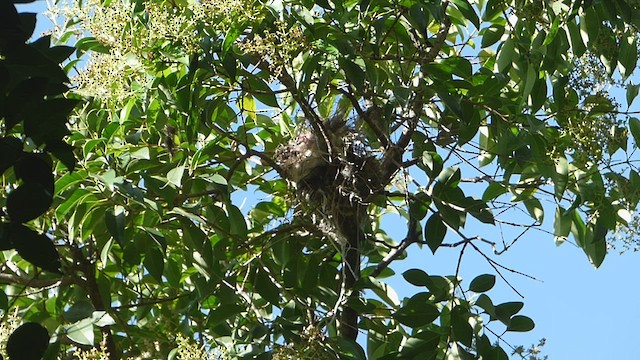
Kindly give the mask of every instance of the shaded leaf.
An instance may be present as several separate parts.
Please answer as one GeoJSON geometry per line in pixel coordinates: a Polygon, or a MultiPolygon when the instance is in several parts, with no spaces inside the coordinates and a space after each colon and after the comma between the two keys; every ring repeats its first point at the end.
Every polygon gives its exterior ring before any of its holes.
{"type": "Polygon", "coordinates": [[[402,274],[405,280],[413,285],[418,286],[426,286],[430,282],[429,275],[421,269],[409,269],[402,274]]]}
{"type": "Polygon", "coordinates": [[[90,317],[95,309],[93,305],[89,301],[85,300],[80,301],[76,302],[63,313],[65,319],[70,322],[76,322],[86,318],[90,317]]]}
{"type": "Polygon", "coordinates": [[[495,275],[488,274],[484,274],[478,276],[472,280],[469,286],[469,290],[478,293],[489,291],[495,285],[496,279],[495,275]]]}
{"type": "Polygon", "coordinates": [[[14,248],[14,245],[11,238],[10,234],[11,227],[11,223],[6,223],[2,222],[1,224],[0,222],[0,251],[9,250],[14,248]]]}
{"type": "Polygon", "coordinates": [[[409,206],[409,213],[411,218],[417,221],[423,220],[428,212],[431,200],[428,194],[421,192],[410,199],[409,206]]]}
{"type": "Polygon", "coordinates": [[[9,137],[0,138],[0,175],[6,171],[10,167],[11,167],[20,156],[23,147],[22,142],[18,139],[14,137],[9,136],[9,137]]]}
{"type": "Polygon", "coordinates": [[[461,306],[455,306],[451,312],[451,326],[453,338],[457,341],[469,347],[472,345],[473,337],[473,330],[469,322],[469,318],[470,314],[466,309],[461,306]]]}
{"type": "Polygon", "coordinates": [[[46,351],[49,344],[49,335],[47,330],[39,324],[32,322],[27,322],[16,329],[9,337],[6,344],[6,352],[10,360],[40,360],[46,351]]]}
{"type": "Polygon", "coordinates": [[[433,331],[425,330],[424,331],[420,331],[414,334],[406,340],[402,347],[401,353],[402,357],[412,358],[419,355],[421,359],[425,359],[429,353],[436,350],[441,338],[441,335],[433,331]]]}
{"type": "Polygon", "coordinates": [[[508,325],[510,320],[512,316],[516,314],[521,310],[525,303],[519,302],[507,302],[495,306],[495,317],[506,325],[508,325]]]}
{"type": "Polygon", "coordinates": [[[37,183],[24,183],[7,195],[7,212],[12,222],[23,223],[34,219],[45,213],[51,205],[53,200],[51,193],[41,185],[37,183]]]}
{"type": "Polygon", "coordinates": [[[440,313],[435,305],[429,301],[429,293],[418,293],[409,299],[406,304],[392,315],[394,318],[404,325],[415,328],[430,324],[439,317],[440,313]]]}
{"type": "Polygon", "coordinates": [[[273,283],[271,279],[268,275],[264,270],[260,268],[257,272],[255,282],[256,291],[265,299],[274,305],[278,305],[280,302],[280,295],[278,287],[273,283]]]}
{"type": "Polygon", "coordinates": [[[638,95],[640,91],[640,85],[628,84],[626,87],[626,96],[627,106],[630,107],[633,102],[638,95]]]}
{"type": "Polygon", "coordinates": [[[35,183],[39,184],[50,193],[53,193],[54,189],[54,178],[50,164],[45,159],[45,154],[25,154],[18,159],[14,165],[14,170],[17,176],[25,182],[35,183]]]}
{"type": "Polygon", "coordinates": [[[443,221],[439,213],[435,213],[430,216],[426,223],[424,233],[424,237],[427,244],[434,254],[438,248],[442,243],[444,239],[447,232],[447,228],[443,221]]]}
{"type": "Polygon", "coordinates": [[[527,332],[533,330],[535,326],[535,324],[533,320],[526,316],[521,315],[517,315],[512,317],[507,327],[507,331],[520,332],[527,332]]]}
{"type": "Polygon", "coordinates": [[[494,44],[500,40],[505,31],[504,25],[492,24],[487,28],[483,29],[482,34],[481,47],[484,48],[488,47],[494,44]]]}
{"type": "Polygon", "coordinates": [[[165,255],[158,247],[152,246],[146,251],[143,263],[145,267],[149,272],[149,273],[160,285],[163,281],[162,277],[164,269],[164,259],[165,255]]]}
{"type": "Polygon", "coordinates": [[[640,146],[640,120],[634,117],[633,117],[629,119],[629,128],[637,146],[640,146]]]}
{"type": "Polygon", "coordinates": [[[124,235],[126,220],[126,216],[123,207],[118,205],[113,208],[106,211],[104,215],[105,224],[109,232],[114,239],[122,246],[124,245],[125,241],[124,235]]]}
{"type": "Polygon", "coordinates": [[[524,202],[525,206],[527,210],[533,219],[535,219],[537,222],[542,223],[544,219],[544,211],[541,204],[539,200],[535,198],[525,199],[524,202]]]}
{"type": "Polygon", "coordinates": [[[23,225],[14,225],[10,230],[11,240],[20,256],[32,264],[50,272],[60,273],[61,264],[59,255],[57,250],[51,239],[49,239],[46,235],[37,233],[33,230],[28,228],[23,225]]]}

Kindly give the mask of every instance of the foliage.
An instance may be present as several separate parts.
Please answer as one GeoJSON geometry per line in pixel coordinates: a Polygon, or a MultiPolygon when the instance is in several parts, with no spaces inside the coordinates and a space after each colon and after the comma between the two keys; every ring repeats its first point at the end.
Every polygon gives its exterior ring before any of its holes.
{"type": "Polygon", "coordinates": [[[512,355],[516,354],[524,359],[531,360],[548,360],[548,356],[544,355],[539,355],[542,353],[541,348],[547,343],[545,338],[539,340],[537,344],[532,345],[526,349],[524,346],[518,346],[513,350],[512,355]]]}
{"type": "MultiPolygon", "coordinates": [[[[179,352],[187,337],[199,343],[194,352],[221,347],[230,358],[313,358],[378,359],[508,358],[503,342],[506,332],[530,332],[535,322],[521,314],[523,302],[494,303],[489,293],[505,269],[491,255],[503,253],[526,233],[551,222],[557,243],[571,238],[598,267],[607,253],[606,235],[628,222],[637,205],[640,176],[634,156],[640,136],[640,122],[609,96],[607,84],[626,85],[629,107],[639,92],[628,80],[637,63],[638,7],[627,1],[512,0],[360,1],[93,0],[58,4],[51,14],[63,24],[55,35],[60,42],[76,40],[77,57],[66,68],[85,65],[74,79],[76,88],[67,98],[83,101],[70,120],[68,140],[80,160],[74,171],[67,148],[54,162],[55,182],[51,212],[41,199],[28,199],[33,206],[17,212],[9,200],[24,192],[5,185],[7,221],[18,219],[25,234],[37,229],[56,239],[59,267],[21,250],[3,253],[12,284],[5,289],[25,320],[42,323],[56,336],[47,358],[71,356],[76,348],[104,343],[109,358],[162,357],[179,352]],[[425,244],[434,254],[444,247],[479,252],[496,271],[467,281],[456,274],[441,276],[410,268],[401,276],[420,290],[401,300],[385,281],[409,250],[419,252],[425,244]],[[502,241],[481,236],[481,227],[513,228],[502,241]],[[60,270],[61,280],[36,271],[20,258],[46,270],[60,270]]],[[[39,150],[68,132],[32,130],[25,117],[24,127],[16,129],[5,111],[2,130],[39,150]]],[[[12,161],[3,168],[5,183],[44,188],[12,161]]],[[[34,160],[25,167],[46,173],[34,160]]],[[[33,248],[47,248],[39,237],[33,248]]]]}

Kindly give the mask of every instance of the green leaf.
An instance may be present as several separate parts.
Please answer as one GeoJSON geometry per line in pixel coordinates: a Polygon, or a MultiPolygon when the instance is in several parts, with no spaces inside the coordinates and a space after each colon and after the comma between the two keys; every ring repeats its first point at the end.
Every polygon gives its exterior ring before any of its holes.
{"type": "Polygon", "coordinates": [[[164,260],[165,254],[158,248],[154,246],[150,246],[146,251],[143,263],[145,267],[149,273],[159,284],[163,284],[164,260]]]}
{"type": "Polygon", "coordinates": [[[495,285],[496,279],[495,275],[488,274],[484,274],[478,276],[472,280],[469,286],[469,291],[480,293],[488,291],[495,285]]]}
{"type": "Polygon", "coordinates": [[[569,20],[566,24],[569,34],[569,38],[572,52],[575,56],[580,57],[587,51],[582,38],[581,31],[576,23],[569,20]]]}
{"type": "Polygon", "coordinates": [[[626,99],[628,107],[630,107],[635,99],[638,95],[640,91],[640,85],[635,85],[631,83],[628,83],[626,87],[626,99]]]}
{"type": "Polygon", "coordinates": [[[398,307],[400,302],[396,293],[391,286],[383,282],[371,277],[368,277],[364,279],[365,288],[371,289],[373,292],[391,307],[396,308],[398,307]]]}
{"type": "Polygon", "coordinates": [[[555,160],[555,171],[552,175],[552,179],[554,184],[554,194],[556,199],[560,200],[564,194],[569,180],[569,165],[567,159],[564,157],[560,157],[555,160]]]}
{"type": "Polygon", "coordinates": [[[464,113],[461,104],[461,96],[451,94],[449,91],[442,89],[436,89],[438,96],[442,101],[447,109],[448,109],[454,113],[458,119],[464,119],[464,113]]]}
{"type": "Polygon", "coordinates": [[[443,168],[443,160],[441,156],[434,151],[424,151],[422,154],[422,162],[424,165],[424,169],[426,173],[430,178],[434,178],[440,174],[443,168]]]}
{"type": "Polygon", "coordinates": [[[150,154],[149,147],[143,147],[135,151],[131,152],[131,156],[133,159],[146,160],[150,160],[150,154]]]}
{"type": "Polygon", "coordinates": [[[15,163],[17,159],[19,159],[22,152],[23,145],[20,140],[11,136],[7,136],[9,137],[0,138],[0,174],[2,174],[15,163]]]}
{"type": "Polygon", "coordinates": [[[467,212],[481,222],[487,224],[495,224],[495,220],[493,214],[491,210],[484,201],[467,197],[465,199],[464,206],[467,212]]]}
{"type": "Polygon", "coordinates": [[[535,198],[532,198],[524,200],[524,204],[531,217],[537,221],[538,223],[542,223],[544,219],[544,210],[539,200],[535,198]]]}
{"type": "Polygon", "coordinates": [[[436,332],[428,330],[421,330],[405,340],[407,341],[402,345],[401,358],[414,358],[418,357],[421,359],[426,359],[428,354],[436,350],[442,336],[436,332]]]}
{"type": "Polygon", "coordinates": [[[270,214],[279,217],[283,217],[285,214],[283,207],[273,202],[269,202],[263,201],[256,204],[253,211],[255,212],[259,212],[266,215],[270,214]]]}
{"type": "Polygon", "coordinates": [[[349,81],[354,87],[356,91],[360,91],[364,89],[366,76],[364,72],[361,67],[354,62],[348,59],[343,58],[339,58],[338,62],[340,66],[344,72],[346,77],[349,81]]]}
{"type": "Polygon", "coordinates": [[[209,319],[208,323],[210,326],[214,326],[241,313],[241,312],[245,310],[245,307],[234,303],[235,304],[223,304],[219,306],[212,310],[209,314],[209,319]]]}
{"type": "Polygon", "coordinates": [[[409,213],[411,218],[417,221],[423,220],[428,212],[429,208],[429,204],[431,203],[431,199],[429,195],[425,193],[421,192],[410,199],[409,206],[409,213]]]}
{"type": "Polygon", "coordinates": [[[486,48],[498,42],[503,35],[505,31],[504,25],[493,24],[486,28],[481,31],[482,36],[481,45],[482,48],[486,48]]]}
{"type": "Polygon", "coordinates": [[[91,318],[95,326],[102,327],[113,325],[115,324],[115,320],[105,311],[99,310],[100,311],[95,311],[91,314],[91,318]]]}
{"type": "Polygon", "coordinates": [[[443,241],[447,232],[447,228],[442,219],[439,212],[431,215],[425,224],[424,237],[427,244],[434,254],[443,241]]]}
{"type": "Polygon", "coordinates": [[[556,17],[553,21],[553,22],[542,44],[543,47],[551,44],[557,35],[559,28],[560,20],[561,22],[560,17],[556,17]]]}
{"type": "Polygon", "coordinates": [[[460,169],[456,166],[450,167],[441,171],[437,178],[440,183],[451,188],[456,188],[460,181],[461,177],[461,173],[460,169]]]}
{"type": "Polygon", "coordinates": [[[621,74],[624,79],[628,78],[633,72],[636,68],[637,63],[638,59],[638,48],[635,34],[634,36],[624,34],[620,40],[620,47],[618,55],[618,61],[621,74]]]}
{"type": "Polygon", "coordinates": [[[93,305],[87,300],[80,300],[72,305],[69,309],[64,312],[63,315],[66,320],[70,322],[76,322],[86,318],[90,317],[95,309],[93,305]]]}
{"type": "Polygon", "coordinates": [[[257,100],[268,106],[278,108],[279,106],[277,99],[274,92],[264,80],[256,76],[249,76],[245,78],[246,82],[245,84],[247,91],[251,93],[257,100]]]}
{"type": "Polygon", "coordinates": [[[607,253],[607,247],[606,236],[609,230],[598,221],[595,225],[591,225],[587,227],[587,231],[583,248],[591,263],[597,268],[601,265],[605,258],[607,253]]]}
{"type": "Polygon", "coordinates": [[[511,67],[514,60],[517,60],[517,55],[515,51],[515,44],[514,40],[510,38],[505,41],[500,48],[498,53],[496,62],[498,71],[502,73],[506,73],[511,67]]]}
{"type": "Polygon", "coordinates": [[[337,353],[341,355],[340,359],[353,360],[366,360],[366,355],[364,351],[361,346],[357,343],[351,340],[347,339],[343,337],[332,337],[329,341],[329,347],[333,349],[337,353]]]}
{"type": "Polygon", "coordinates": [[[495,306],[495,317],[506,325],[509,325],[510,320],[512,316],[518,313],[523,307],[525,303],[519,302],[507,302],[495,306]]]}
{"type": "Polygon", "coordinates": [[[566,211],[565,209],[558,205],[555,212],[554,221],[554,238],[557,245],[562,244],[567,238],[571,230],[572,225],[573,213],[576,210],[566,211]]]}
{"type": "Polygon", "coordinates": [[[231,234],[236,236],[239,240],[246,240],[248,235],[247,223],[244,216],[237,206],[233,205],[226,205],[230,226],[230,230],[231,234]]]}
{"type": "Polygon", "coordinates": [[[489,315],[493,318],[497,317],[496,316],[495,307],[493,303],[489,297],[485,294],[480,294],[482,295],[479,295],[475,302],[475,306],[477,306],[483,309],[485,313],[489,315]]]}
{"type": "Polygon", "coordinates": [[[506,193],[507,189],[505,185],[499,182],[491,182],[487,187],[484,192],[482,196],[482,200],[486,202],[490,201],[495,199],[501,195],[506,193]]]}
{"type": "Polygon", "coordinates": [[[640,120],[632,116],[629,120],[629,128],[636,144],[636,146],[640,146],[640,120]]]}
{"type": "Polygon", "coordinates": [[[222,47],[222,56],[224,57],[229,51],[238,38],[242,33],[246,27],[244,23],[238,22],[232,22],[232,26],[228,30],[224,39],[222,47]]]}
{"type": "Polygon", "coordinates": [[[429,16],[424,10],[420,4],[413,4],[409,9],[408,14],[409,18],[421,32],[426,30],[427,26],[428,26],[429,16]]]}
{"type": "Polygon", "coordinates": [[[264,299],[268,301],[272,304],[278,306],[281,301],[280,292],[277,286],[273,282],[264,269],[259,268],[256,275],[255,282],[255,286],[256,290],[264,299]]]}
{"type": "Polygon", "coordinates": [[[418,293],[409,299],[406,304],[393,314],[392,316],[401,323],[412,328],[416,328],[430,324],[436,319],[437,319],[440,314],[436,306],[429,301],[429,293],[418,293]]]}
{"type": "Polygon", "coordinates": [[[463,344],[469,347],[472,346],[473,336],[473,330],[469,322],[469,318],[470,314],[466,309],[461,306],[455,306],[451,312],[451,327],[453,338],[463,344]]]}
{"type": "Polygon", "coordinates": [[[501,16],[505,5],[502,0],[488,0],[486,3],[485,10],[482,16],[482,20],[487,21],[491,21],[491,22],[495,21],[499,19],[502,20],[501,16]]]}
{"type": "Polygon", "coordinates": [[[418,286],[425,286],[430,283],[429,275],[421,269],[409,269],[402,274],[405,280],[413,285],[418,286]]]}
{"type": "Polygon", "coordinates": [[[535,325],[534,321],[528,317],[521,315],[517,315],[512,317],[506,330],[514,332],[526,332],[530,331],[534,329],[535,325]]]}
{"type": "Polygon", "coordinates": [[[468,0],[453,0],[453,2],[461,13],[463,14],[465,18],[471,22],[476,28],[476,29],[480,29],[480,23],[478,15],[475,11],[473,7],[468,0]]]}
{"type": "Polygon", "coordinates": [[[167,178],[168,184],[171,184],[178,188],[182,187],[182,181],[185,168],[184,166],[178,166],[168,171],[170,172],[167,173],[167,178]]]}
{"type": "Polygon", "coordinates": [[[18,327],[8,338],[6,345],[6,352],[10,360],[37,360],[42,358],[49,345],[49,335],[47,330],[39,324],[32,322],[27,322],[18,327]]]}
{"type": "Polygon", "coordinates": [[[86,318],[70,325],[65,328],[66,336],[72,341],[81,345],[93,346],[95,337],[94,332],[94,320],[91,318],[86,318]]]}
{"type": "Polygon", "coordinates": [[[483,167],[491,163],[496,156],[496,143],[494,138],[488,126],[481,126],[479,129],[479,146],[481,150],[481,154],[478,158],[479,166],[483,167]]]}
{"type": "Polygon", "coordinates": [[[104,214],[104,218],[106,226],[112,237],[122,246],[124,245],[125,241],[125,234],[124,236],[126,221],[126,216],[124,207],[117,205],[112,209],[107,210],[104,214]]]}

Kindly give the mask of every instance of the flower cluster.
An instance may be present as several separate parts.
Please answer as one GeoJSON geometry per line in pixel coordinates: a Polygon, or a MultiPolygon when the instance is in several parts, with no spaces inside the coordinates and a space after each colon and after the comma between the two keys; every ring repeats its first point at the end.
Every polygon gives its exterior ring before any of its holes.
{"type": "Polygon", "coordinates": [[[9,337],[13,332],[16,329],[20,326],[22,322],[18,314],[18,308],[15,308],[15,311],[3,314],[2,318],[2,322],[0,322],[0,356],[6,358],[7,358],[6,349],[6,344],[9,337]]]}
{"type": "Polygon", "coordinates": [[[199,346],[189,339],[179,334],[176,339],[177,345],[177,358],[183,360],[224,360],[229,359],[225,352],[218,348],[215,348],[211,351],[207,351],[206,346],[199,346]]]}
{"type": "Polygon", "coordinates": [[[88,0],[84,2],[65,0],[50,8],[49,17],[55,22],[65,26],[56,26],[53,36],[61,40],[67,39],[66,34],[72,33],[76,38],[93,37],[102,48],[91,52],[85,66],[73,80],[79,93],[98,98],[108,103],[120,105],[130,98],[144,93],[151,85],[151,81],[158,70],[158,64],[162,63],[166,66],[182,62],[188,57],[201,51],[200,46],[204,38],[215,39],[224,38],[232,23],[254,21],[258,18],[262,8],[251,0],[204,0],[191,2],[183,7],[168,2],[148,1],[142,9],[135,7],[135,1],[127,0],[114,0],[106,3],[99,0],[88,0]]]}
{"type": "Polygon", "coordinates": [[[259,56],[268,65],[273,77],[278,78],[287,65],[292,64],[293,60],[305,47],[305,38],[302,30],[298,27],[288,27],[286,23],[277,20],[275,31],[265,31],[263,35],[256,34],[252,39],[248,39],[239,45],[240,49],[247,53],[259,56]]]}

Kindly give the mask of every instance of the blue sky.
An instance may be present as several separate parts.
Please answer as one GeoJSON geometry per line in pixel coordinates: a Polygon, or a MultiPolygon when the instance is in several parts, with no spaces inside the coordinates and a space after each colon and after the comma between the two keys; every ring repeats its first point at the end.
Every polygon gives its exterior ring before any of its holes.
{"type": "MultiPolygon", "coordinates": [[[[640,262],[637,254],[630,253],[622,255],[612,251],[599,269],[594,269],[582,251],[568,242],[557,248],[551,235],[541,232],[531,232],[520,240],[505,254],[493,258],[501,264],[532,276],[541,281],[537,281],[518,275],[505,272],[505,277],[526,298],[522,299],[499,278],[495,288],[488,294],[495,303],[510,301],[523,301],[525,306],[521,313],[534,319],[537,328],[528,333],[508,333],[506,338],[511,344],[528,346],[542,338],[547,338],[547,344],[543,349],[550,359],[559,360],[570,359],[593,360],[608,359],[631,360],[640,358],[635,343],[639,339],[640,307],[634,305],[640,296],[638,281],[635,276],[640,273],[640,262]]],[[[407,260],[397,262],[392,266],[398,275],[390,283],[401,297],[408,296],[420,290],[406,283],[399,275],[405,270],[411,268],[420,268],[433,275],[447,275],[455,273],[459,249],[440,248],[434,256],[426,247],[420,250],[414,244],[409,250],[410,255],[407,260]]],[[[465,255],[461,274],[467,284],[475,275],[495,272],[480,256],[469,250],[465,255]]],[[[46,5],[44,1],[39,1],[31,5],[21,6],[21,10],[42,12],[46,5]]],[[[52,25],[40,16],[36,34],[40,34],[52,25]]],[[[553,213],[547,212],[546,228],[550,230],[553,213]]],[[[471,222],[466,230],[466,234],[473,234],[475,230],[471,222]]],[[[401,239],[405,234],[391,234],[395,239],[401,239]]],[[[624,93],[619,95],[624,100],[624,93]]]]}

